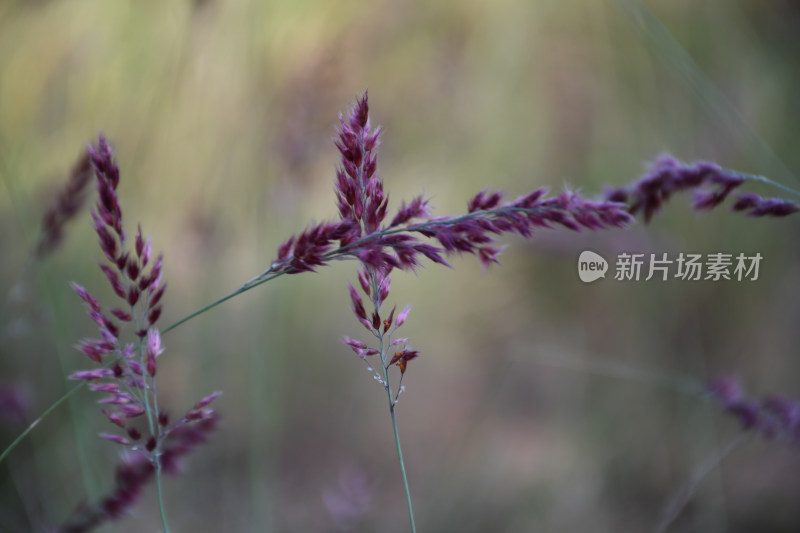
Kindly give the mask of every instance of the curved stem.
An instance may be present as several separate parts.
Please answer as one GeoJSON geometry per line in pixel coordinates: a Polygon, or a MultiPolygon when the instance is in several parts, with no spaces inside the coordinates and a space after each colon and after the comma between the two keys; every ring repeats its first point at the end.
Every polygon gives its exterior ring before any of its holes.
{"type": "Polygon", "coordinates": [[[173,323],[162,330],[161,333],[165,334],[181,325],[215,307],[255,287],[272,280],[284,274],[291,273],[291,271],[276,272],[269,275],[272,271],[268,269],[266,272],[252,279],[234,291],[208,304],[173,323]]]}
{"type": "MultiPolygon", "coordinates": [[[[74,386],[59,398],[52,404],[18,436],[12,442],[0,455],[0,464],[4,460],[11,451],[17,447],[22,440],[45,418],[53,412],[62,404],[81,389],[88,383],[84,381],[74,386]]],[[[106,363],[102,368],[108,368],[118,361],[118,358],[106,363]]]]}
{"type": "Polygon", "coordinates": [[[85,385],[85,383],[80,383],[71,389],[51,405],[18,436],[0,455],[0,464],[4,460],[9,453],[47,416],[85,385]]]}
{"type": "Polygon", "coordinates": [[[722,460],[751,436],[744,432],[738,435],[722,447],[716,450],[699,465],[681,488],[675,493],[662,510],[661,516],[659,521],[654,529],[654,533],[664,533],[680,514],[696,491],[699,484],[708,474],[720,464],[722,460]]]}

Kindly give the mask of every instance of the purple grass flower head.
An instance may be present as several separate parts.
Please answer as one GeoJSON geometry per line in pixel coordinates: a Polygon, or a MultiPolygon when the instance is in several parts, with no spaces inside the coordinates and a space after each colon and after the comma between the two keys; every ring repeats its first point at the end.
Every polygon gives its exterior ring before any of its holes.
{"type": "MultiPolygon", "coordinates": [[[[421,195],[404,202],[386,225],[389,196],[377,171],[376,149],[381,128],[371,129],[366,91],[357,101],[347,117],[341,117],[336,142],[340,155],[340,165],[336,170],[335,189],[339,223],[318,224],[283,242],[267,274],[309,272],[334,260],[351,258],[360,262],[356,277],[362,293],[352,284],[348,284],[351,308],[357,319],[378,341],[375,345],[345,336],[342,341],[361,359],[387,394],[401,466],[403,462],[395,418],[395,411],[409,363],[421,354],[395,335],[408,319],[410,306],[395,316],[396,306],[386,315],[384,308],[391,291],[391,275],[394,270],[414,271],[425,260],[448,266],[446,257],[462,253],[477,257],[484,269],[497,262],[502,249],[495,241],[504,234],[516,234],[529,239],[536,231],[563,228],[572,231],[598,231],[625,227],[634,221],[633,215],[640,212],[647,223],[676,192],[693,191],[695,196],[695,209],[708,210],[719,206],[744,182],[746,177],[705,161],[687,165],[669,156],[659,157],[644,176],[629,187],[609,189],[601,199],[590,200],[571,190],[552,196],[540,187],[508,202],[503,192],[484,189],[468,200],[465,214],[432,218],[427,200],[421,195]],[[401,371],[394,386],[389,372],[395,365],[401,371]],[[362,292],[371,303],[371,309],[365,306],[362,292]]],[[[728,379],[710,383],[710,390],[746,431],[757,431],[771,439],[780,434],[800,443],[800,405],[775,400],[759,403],[744,397],[735,381],[728,379]]],[[[792,202],[749,195],[740,197],[734,206],[735,211],[746,211],[753,216],[785,216],[800,209],[792,202]]],[[[403,468],[412,526],[414,521],[403,468]]]]}
{"type": "MultiPolygon", "coordinates": [[[[358,100],[347,117],[341,117],[335,143],[340,153],[340,165],[336,172],[335,186],[340,223],[325,223],[312,226],[299,235],[291,237],[279,247],[277,256],[268,272],[296,273],[311,271],[336,259],[355,258],[368,268],[388,274],[394,269],[415,270],[424,259],[449,267],[444,256],[465,253],[476,256],[484,267],[497,262],[502,248],[494,243],[497,236],[508,233],[530,237],[536,229],[566,228],[573,231],[621,228],[633,221],[625,203],[610,200],[590,201],[571,191],[547,198],[544,189],[537,189],[506,203],[502,192],[481,191],[467,203],[467,213],[455,216],[430,218],[429,202],[420,196],[403,203],[388,224],[384,224],[388,209],[388,195],[376,170],[378,140],[380,128],[371,129],[367,96],[365,92],[358,100]],[[426,242],[423,238],[435,241],[439,246],[426,242]]],[[[360,276],[359,280],[366,293],[370,290],[360,276]]]]}
{"type": "Polygon", "coordinates": [[[763,198],[756,194],[752,193],[744,193],[738,197],[732,208],[734,211],[745,212],[750,216],[757,217],[783,217],[797,212],[800,208],[797,203],[779,198],[763,198]]]}
{"type": "Polygon", "coordinates": [[[299,235],[291,237],[280,246],[277,257],[269,271],[276,272],[286,272],[291,274],[316,271],[316,267],[324,265],[329,261],[330,252],[334,249],[338,240],[340,248],[355,240],[360,234],[358,223],[348,219],[335,223],[323,223],[311,226],[299,235]]]}
{"type": "Polygon", "coordinates": [[[41,258],[55,251],[63,239],[66,224],[78,214],[83,206],[92,175],[89,152],[84,150],[70,172],[67,182],[54,198],[42,217],[42,227],[41,236],[36,248],[36,255],[41,258]]]}
{"type": "Polygon", "coordinates": [[[768,396],[760,401],[756,400],[745,395],[738,381],[730,377],[723,377],[711,381],[708,385],[708,390],[713,398],[724,408],[726,412],[738,420],[743,430],[756,432],[768,439],[780,439],[785,440],[793,444],[800,445],[800,402],[776,396],[768,396]]]}
{"type": "MultiPolygon", "coordinates": [[[[371,127],[368,100],[366,92],[357,99],[347,116],[341,116],[335,144],[340,156],[335,182],[336,204],[340,221],[315,224],[284,241],[270,267],[259,280],[272,273],[298,273],[312,271],[335,260],[351,258],[359,261],[358,284],[374,308],[368,312],[361,295],[353,284],[348,287],[353,312],[360,323],[388,347],[392,342],[391,336],[407,319],[409,307],[396,316],[394,307],[387,315],[381,311],[389,296],[393,269],[413,271],[426,260],[447,266],[446,255],[472,254],[486,267],[497,262],[502,249],[495,241],[498,236],[511,233],[529,237],[538,229],[566,228],[572,231],[599,230],[624,227],[633,221],[624,202],[608,200],[592,201],[570,191],[549,198],[544,189],[537,189],[510,201],[499,191],[482,190],[467,202],[467,212],[456,216],[431,218],[428,201],[421,195],[403,203],[386,225],[389,198],[377,169],[377,150],[381,129],[371,127]]],[[[418,351],[404,348],[399,359],[389,363],[393,356],[384,349],[372,347],[348,337],[345,341],[362,359],[373,353],[380,354],[384,370],[396,363],[405,374],[408,362],[417,357],[418,351]]],[[[385,377],[376,372],[376,380],[385,384],[385,377]]]]}
{"type": "MultiPolygon", "coordinates": [[[[152,240],[143,238],[141,226],[137,231],[131,250],[128,250],[120,203],[116,192],[120,176],[111,148],[101,136],[97,145],[88,147],[89,160],[98,182],[98,199],[92,211],[93,226],[99,238],[100,248],[108,262],[99,264],[100,270],[118,300],[118,306],[108,310],[82,286],[73,282],[72,287],[86,305],[88,315],[98,326],[99,338],[81,340],[76,348],[102,367],[74,372],[70,379],[89,381],[91,390],[108,393],[97,402],[105,407],[101,412],[121,433],[101,433],[99,437],[124,446],[150,464],[152,474],[158,461],[165,463],[171,452],[170,468],[174,468],[176,458],[190,447],[188,441],[181,444],[180,449],[170,447],[184,433],[196,435],[194,427],[215,420],[216,413],[207,406],[220,394],[208,395],[175,424],[169,426],[158,405],[156,376],[158,358],[164,351],[159,330],[155,325],[161,314],[166,284],[162,283],[163,256],[159,254],[151,263],[152,240]],[[133,342],[125,342],[123,335],[127,329],[133,342]]],[[[99,507],[110,518],[114,518],[136,500],[130,492],[143,486],[144,478],[125,488],[99,507]]]]}
{"type": "Polygon", "coordinates": [[[366,91],[356,102],[348,117],[340,117],[340,126],[335,144],[340,153],[340,166],[337,170],[336,191],[339,213],[342,220],[352,220],[363,226],[366,233],[373,233],[385,218],[389,196],[384,194],[382,182],[376,173],[376,152],[381,127],[371,130],[369,119],[368,97],[366,91]]]}
{"type": "MultiPolygon", "coordinates": [[[[386,370],[396,364],[404,376],[409,361],[418,357],[418,352],[392,337],[408,318],[408,307],[395,316],[395,307],[387,314],[382,310],[389,297],[391,275],[394,270],[414,271],[426,261],[447,266],[449,256],[467,254],[475,256],[484,268],[498,262],[503,249],[496,240],[503,235],[514,234],[527,238],[542,230],[598,231],[627,227],[640,212],[647,223],[675,193],[690,192],[695,193],[695,208],[706,210],[719,206],[748,179],[759,178],[730,171],[710,162],[683,163],[668,154],[657,158],[644,175],[629,186],[608,189],[600,199],[588,199],[572,190],[550,195],[541,187],[510,200],[501,191],[481,190],[466,202],[466,212],[458,215],[431,217],[428,201],[422,195],[403,202],[386,224],[389,198],[377,169],[377,148],[381,131],[370,124],[367,92],[357,99],[347,116],[341,116],[335,144],[340,156],[334,184],[339,221],[315,224],[282,243],[270,268],[256,282],[273,273],[298,273],[312,271],[335,260],[356,259],[360,265],[357,274],[359,291],[353,284],[348,286],[352,310],[358,320],[378,341],[378,347],[345,336],[344,342],[364,361],[371,354],[379,354],[383,372],[375,371],[375,379],[389,390],[386,370]],[[391,355],[386,348],[403,345],[391,355]],[[365,305],[364,296],[372,303],[371,310],[365,305]]],[[[799,209],[793,202],[743,194],[734,205],[734,210],[747,212],[753,216],[784,216],[799,209]]],[[[742,399],[725,407],[749,427],[758,427],[760,410],[742,399]]]]}
{"type": "MultiPolygon", "coordinates": [[[[631,214],[642,212],[645,223],[648,223],[651,219],[674,194],[687,191],[694,191],[694,208],[698,210],[710,210],[720,205],[751,176],[741,174],[724,169],[713,163],[703,161],[687,164],[680,161],[669,155],[662,155],[653,162],[645,174],[628,187],[609,188],[605,191],[604,198],[609,201],[626,203],[631,214]]],[[[800,209],[795,202],[779,199],[764,199],[752,193],[744,193],[738,197],[733,207],[733,211],[746,211],[749,215],[759,217],[763,216],[780,217],[789,215],[800,209]]],[[[755,178],[761,182],[763,178],[755,178]]]]}
{"type": "MultiPolygon", "coordinates": [[[[79,506],[67,523],[54,530],[58,533],[81,533],[93,530],[107,522],[123,518],[138,503],[147,485],[154,479],[156,471],[154,464],[148,454],[140,449],[127,454],[116,468],[114,488],[96,504],[79,506]]],[[[206,442],[210,434],[217,428],[219,416],[215,413],[209,417],[190,425],[182,425],[175,428],[164,437],[159,459],[162,470],[169,475],[178,475],[181,471],[181,462],[198,446],[206,442]]],[[[124,438],[107,434],[108,439],[120,443],[124,438]]]]}
{"type": "Polygon", "coordinates": [[[420,195],[416,197],[408,204],[403,201],[397,213],[388,226],[393,227],[406,224],[412,220],[419,219],[428,218],[430,215],[428,206],[429,202],[420,195]]]}

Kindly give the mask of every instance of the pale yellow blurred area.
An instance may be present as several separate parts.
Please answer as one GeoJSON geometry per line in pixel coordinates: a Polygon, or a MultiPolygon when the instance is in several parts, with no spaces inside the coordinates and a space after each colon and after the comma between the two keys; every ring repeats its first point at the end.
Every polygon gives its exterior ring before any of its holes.
{"type": "MultiPolygon", "coordinates": [[[[6,1],[0,7],[0,297],[24,287],[3,318],[17,333],[0,342],[0,377],[33,390],[29,422],[66,391],[64,376],[91,363],[71,346],[95,331],[68,281],[83,283],[107,306],[115,299],[94,265],[102,257],[86,210],[73,223],[59,252],[30,269],[26,254],[38,236],[40,215],[84,145],[102,132],[114,146],[121,171],[120,198],[129,235],[139,223],[164,255],[164,326],[231,291],[269,267],[279,244],[311,222],[335,219],[335,126],[357,96],[368,88],[372,123],[383,127],[378,165],[392,208],[423,191],[438,215],[461,213],[470,197],[487,186],[518,195],[544,185],[556,193],[567,186],[593,197],[606,185],[624,185],[640,175],[647,161],[666,151],[685,161],[707,159],[797,188],[800,42],[794,31],[800,12],[792,1],[389,1],[6,1]]],[[[542,231],[530,241],[504,236],[503,264],[482,272],[474,257],[454,257],[452,270],[433,265],[394,276],[389,305],[414,306],[402,334],[423,354],[409,365],[397,411],[419,532],[653,531],[666,504],[702,463],[737,433],[736,423],[704,399],[678,392],[636,372],[699,382],[718,374],[735,374],[756,397],[771,393],[800,398],[797,357],[800,290],[799,218],[752,220],[727,210],[695,214],[689,197],[675,197],[652,223],[621,232],[575,234],[542,231]],[[765,257],[759,282],[618,282],[611,276],[587,286],[577,278],[576,258],[586,248],[610,258],[620,251],[760,253],[765,257]]],[[[159,396],[176,415],[216,389],[221,429],[189,457],[183,475],[165,480],[165,500],[172,531],[409,531],[385,395],[340,337],[372,340],[349,310],[346,282],[356,283],[356,263],[344,262],[307,274],[279,278],[222,305],[164,336],[165,353],[159,371],[159,396]],[[366,478],[370,503],[354,520],[342,520],[322,496],[341,488],[343,472],[366,478]]],[[[95,403],[99,396],[85,391],[44,421],[0,468],[0,527],[35,532],[64,522],[82,501],[96,501],[111,487],[120,449],[94,435],[111,429],[95,403]]],[[[689,505],[668,531],[794,531],[800,449],[755,438],[699,482],[689,505]]],[[[129,516],[101,531],[154,531],[160,524],[153,486],[129,516]]],[[[1,448],[23,428],[0,426],[1,448]]]]}

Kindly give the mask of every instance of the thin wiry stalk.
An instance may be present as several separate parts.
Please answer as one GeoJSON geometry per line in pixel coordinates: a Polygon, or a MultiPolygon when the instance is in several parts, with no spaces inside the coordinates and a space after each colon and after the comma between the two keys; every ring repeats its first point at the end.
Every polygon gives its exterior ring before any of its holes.
{"type": "Polygon", "coordinates": [[[160,455],[158,455],[155,464],[155,481],[157,489],[157,496],[161,521],[163,530],[163,533],[169,533],[169,528],[168,528],[163,497],[161,469],[161,464],[160,455]]]}
{"type": "MultiPolygon", "coordinates": [[[[397,394],[393,396],[391,385],[388,374],[388,369],[386,347],[384,343],[384,339],[385,333],[380,333],[379,329],[376,335],[379,342],[378,350],[381,361],[381,365],[383,384],[386,393],[393,429],[394,438],[401,472],[410,523],[412,533],[416,533],[416,528],[410,491],[407,474],[400,442],[400,438],[395,409],[400,392],[401,383],[398,383],[398,387],[397,394]]],[[[378,286],[377,277],[373,269],[368,269],[370,284],[372,287],[372,300],[375,312],[380,312],[380,304],[378,297],[380,290],[378,286]]]]}
{"type": "Polygon", "coordinates": [[[291,273],[291,271],[286,271],[273,273],[270,269],[264,273],[255,277],[234,291],[206,305],[178,320],[162,330],[162,334],[165,334],[202,314],[227,301],[249,290],[283,275],[291,273]]]}
{"type": "Polygon", "coordinates": [[[659,522],[654,529],[654,533],[664,533],[686,506],[695,492],[700,482],[721,463],[721,461],[742,444],[751,436],[747,432],[742,432],[722,447],[716,450],[702,463],[698,466],[687,481],[672,497],[662,511],[659,522]]]}
{"type": "MultiPolygon", "coordinates": [[[[400,440],[395,408],[397,397],[393,398],[389,380],[386,362],[386,356],[384,348],[383,338],[381,335],[379,343],[380,356],[382,361],[381,365],[390,413],[398,459],[402,477],[406,499],[411,529],[412,533],[416,533],[416,529],[412,503],[409,486],[400,440]]],[[[398,396],[399,390],[400,385],[398,385],[398,396]]]]}
{"type": "MultiPolygon", "coordinates": [[[[24,438],[48,416],[77,392],[88,384],[85,382],[80,382],[65,393],[52,404],[18,436],[12,442],[0,455],[0,465],[10,453],[14,449],[21,443],[24,438]]],[[[105,364],[102,368],[109,368],[115,364],[119,358],[115,358],[105,364]]]]}
{"type": "Polygon", "coordinates": [[[53,403],[35,420],[21,433],[11,443],[0,455],[0,464],[4,460],[9,453],[18,446],[31,431],[40,424],[42,420],[43,420],[79,390],[85,386],[85,383],[80,383],[72,388],[53,403]]]}

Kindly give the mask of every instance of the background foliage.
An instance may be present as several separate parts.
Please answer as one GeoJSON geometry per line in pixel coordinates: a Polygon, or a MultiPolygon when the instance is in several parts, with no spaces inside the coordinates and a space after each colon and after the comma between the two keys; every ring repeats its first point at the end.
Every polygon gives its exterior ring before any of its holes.
{"type": "MultiPolygon", "coordinates": [[[[443,1],[225,1],[127,2],[6,0],[0,7],[0,288],[9,296],[0,345],[0,379],[26,388],[28,422],[65,391],[64,376],[86,362],[71,346],[94,329],[67,283],[73,279],[110,298],[93,262],[100,257],[87,213],[80,216],[60,253],[31,269],[26,254],[36,240],[41,212],[83,146],[101,129],[115,144],[123,177],[119,191],[130,232],[138,220],[165,254],[165,325],[229,291],[266,268],[281,240],[313,221],[336,217],[332,191],[335,117],[368,87],[373,120],[385,127],[378,167],[395,202],[424,190],[440,214],[463,212],[468,197],[487,185],[520,193],[545,184],[556,190],[568,184],[590,194],[606,184],[625,184],[641,173],[643,162],[666,150],[685,160],[707,159],[797,186],[798,51],[796,3],[786,1],[443,1]]],[[[648,227],[593,236],[545,232],[528,244],[512,239],[501,266],[484,273],[470,257],[456,263],[456,271],[430,266],[416,276],[396,274],[392,293],[399,306],[414,304],[405,332],[424,356],[410,368],[398,414],[418,523],[421,531],[639,531],[653,528],[666,501],[738,429],[710,403],[658,385],[635,371],[702,379],[725,372],[740,377],[749,391],[799,397],[797,220],[753,220],[721,210],[698,216],[679,197],[648,227]],[[619,252],[759,252],[765,257],[758,282],[579,282],[576,255],[588,247],[610,258],[619,252]]],[[[209,390],[224,389],[221,430],[190,459],[184,476],[165,480],[165,500],[175,531],[403,531],[408,527],[383,393],[339,339],[362,331],[347,309],[346,281],[354,279],[354,264],[345,263],[311,274],[281,278],[224,305],[169,334],[159,376],[161,394],[177,413],[209,390]]],[[[94,436],[108,424],[93,406],[96,396],[82,393],[34,432],[0,469],[0,522],[11,531],[35,531],[64,520],[81,500],[95,501],[109,486],[118,449],[94,436]]],[[[800,492],[798,450],[757,439],[738,449],[703,482],[673,531],[795,531],[800,524],[795,505],[800,492]]],[[[140,531],[158,527],[153,489],[131,517],[107,530],[140,531]]],[[[3,447],[24,425],[2,421],[3,447]]]]}

